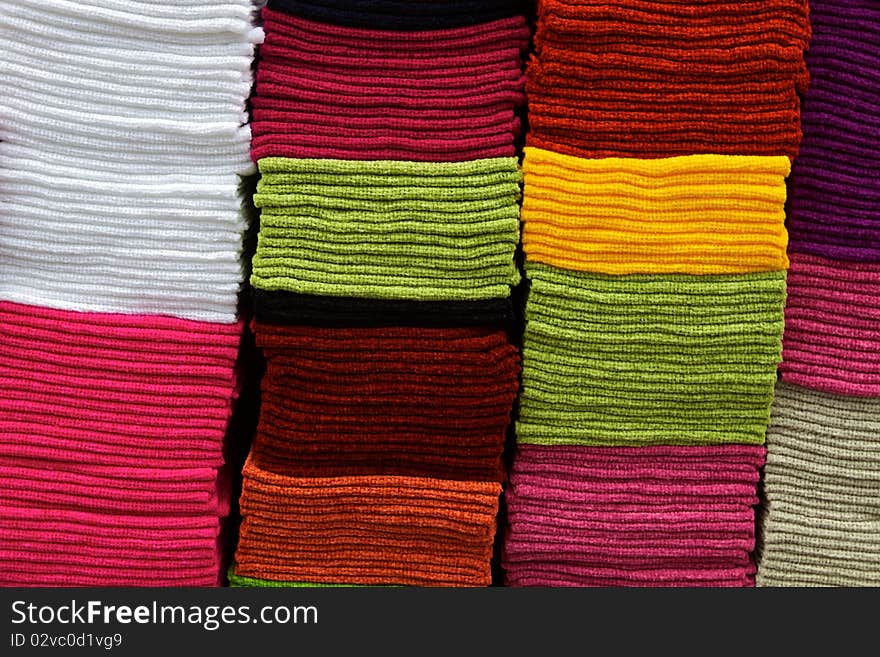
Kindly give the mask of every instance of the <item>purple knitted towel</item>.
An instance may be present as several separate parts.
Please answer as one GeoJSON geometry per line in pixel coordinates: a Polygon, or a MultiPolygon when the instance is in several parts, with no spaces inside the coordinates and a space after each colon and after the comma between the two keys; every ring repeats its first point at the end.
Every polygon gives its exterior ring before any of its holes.
{"type": "Polygon", "coordinates": [[[880,188],[875,184],[880,172],[880,5],[876,0],[811,0],[812,42],[806,57],[811,76],[811,85],[804,101],[802,116],[803,142],[793,168],[791,198],[790,251],[813,254],[833,259],[880,262],[880,188]]]}

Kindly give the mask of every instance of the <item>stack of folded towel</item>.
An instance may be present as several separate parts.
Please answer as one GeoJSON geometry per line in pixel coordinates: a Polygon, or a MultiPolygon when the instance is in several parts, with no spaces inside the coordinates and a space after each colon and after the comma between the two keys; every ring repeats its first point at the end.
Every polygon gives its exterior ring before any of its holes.
{"type": "MultiPolygon", "coordinates": [[[[520,52],[528,46],[529,32],[524,18],[517,15],[516,3],[510,3],[504,17],[489,21],[475,12],[462,27],[443,29],[410,28],[397,30],[394,15],[386,26],[381,6],[359,2],[271,2],[263,13],[266,36],[257,73],[257,96],[253,99],[254,115],[253,156],[258,160],[268,157],[381,161],[459,162],[515,155],[514,137],[520,126],[514,110],[524,99],[520,52]],[[337,24],[337,8],[329,5],[346,5],[376,18],[352,28],[337,24]],[[313,11],[300,12],[304,5],[325,6],[332,17],[323,22],[309,19],[313,11]],[[280,4],[290,8],[291,14],[271,10],[280,4]]],[[[425,12],[443,12],[445,3],[413,2],[397,4],[421,5],[425,12]]]]}
{"type": "Polygon", "coordinates": [[[880,285],[880,261],[854,261],[832,260],[809,254],[792,252],[788,296],[785,313],[786,325],[781,371],[785,381],[827,392],[858,396],[880,397],[880,285]]]}
{"type": "Polygon", "coordinates": [[[540,0],[535,53],[529,66],[530,126],[524,162],[523,241],[529,282],[518,442],[508,491],[509,523],[503,558],[508,583],[520,585],[748,585],[754,582],[754,504],[782,339],[786,268],[785,183],[800,138],[798,93],[806,83],[803,55],[810,33],[805,0],[674,4],[624,0],[598,4],[561,0],[540,0]]]}
{"type": "Polygon", "coordinates": [[[520,176],[515,159],[505,157],[464,162],[436,163],[317,160],[270,158],[259,160],[261,177],[254,203],[261,208],[260,243],[253,262],[252,284],[262,291],[282,291],[319,296],[428,300],[475,300],[506,297],[519,276],[511,256],[518,240],[520,176]]]}
{"type": "Polygon", "coordinates": [[[491,557],[500,486],[492,481],[460,481],[443,478],[395,476],[315,477],[289,477],[267,470],[252,456],[244,470],[244,490],[240,507],[247,520],[242,529],[236,570],[260,579],[336,583],[421,585],[488,585],[492,578],[487,566],[491,557]]]}
{"type": "Polygon", "coordinates": [[[740,157],[721,155],[700,155],[650,159],[621,158],[583,159],[528,147],[524,169],[530,192],[523,201],[523,246],[531,257],[561,269],[618,275],[634,273],[666,274],[687,271],[697,274],[743,274],[786,269],[787,265],[784,203],[786,196],[785,178],[791,167],[787,157],[740,157]]]}
{"type": "Polygon", "coordinates": [[[437,329],[393,328],[325,329],[257,324],[258,341],[268,362],[262,386],[262,398],[267,410],[262,414],[253,454],[274,471],[297,476],[367,475],[379,468],[390,474],[470,480],[500,481],[502,444],[518,385],[519,360],[504,331],[481,329],[437,329]]]}
{"type": "Polygon", "coordinates": [[[0,301],[0,370],[3,374],[0,444],[6,457],[27,456],[92,466],[199,467],[219,467],[223,461],[222,439],[229,420],[236,384],[235,369],[242,324],[214,324],[168,317],[98,313],[78,313],[0,301]]]}
{"type": "Polygon", "coordinates": [[[880,429],[880,399],[826,393],[782,381],[778,386],[772,422],[767,439],[768,451],[764,487],[766,500],[762,525],[758,582],[762,586],[874,586],[880,585],[880,458],[877,436],[880,429]]]}
{"type": "Polygon", "coordinates": [[[246,108],[254,49],[263,33],[253,25],[252,0],[233,0],[220,4],[92,0],[87,4],[56,0],[0,0],[1,65],[7,89],[0,101],[0,373],[0,471],[7,483],[0,497],[0,583],[7,585],[218,585],[224,573],[222,519],[229,514],[231,485],[224,467],[224,441],[238,388],[236,363],[243,326],[237,315],[244,219],[238,177],[251,171],[246,108]]]}
{"type": "Polygon", "coordinates": [[[526,317],[524,388],[517,434],[522,442],[550,444],[713,444],[731,442],[763,444],[780,352],[786,277],[782,271],[743,275],[678,275],[665,277],[642,274],[618,276],[566,271],[535,262],[528,267],[531,285],[526,317]]]}
{"type": "Polygon", "coordinates": [[[250,89],[253,48],[262,33],[251,25],[252,2],[244,0],[213,6],[192,2],[174,8],[162,3],[127,4],[111,0],[76,6],[60,0],[5,2],[0,27],[6,45],[2,56],[8,91],[0,102],[0,179],[5,194],[0,235],[0,296],[16,302],[85,311],[167,314],[214,322],[234,322],[240,277],[241,233],[245,225],[238,193],[239,176],[252,168],[248,155],[250,136],[244,104],[250,89]]]}
{"type": "Polygon", "coordinates": [[[506,543],[508,583],[515,586],[541,585],[626,586],[741,586],[749,584],[754,571],[750,558],[755,536],[754,510],[763,449],[736,445],[688,448],[669,446],[619,448],[522,445],[517,458],[514,488],[506,496],[510,510],[509,523],[516,530],[506,543]]]}
{"type": "Polygon", "coordinates": [[[870,182],[880,173],[880,158],[876,147],[880,101],[876,92],[880,62],[880,7],[866,0],[814,0],[810,3],[814,34],[807,60],[812,80],[803,109],[803,145],[792,174],[790,275],[781,376],[767,440],[768,450],[758,583],[767,586],[877,586],[880,582],[880,327],[880,190],[870,182]]]}
{"type": "Polygon", "coordinates": [[[524,100],[522,58],[530,33],[518,2],[484,1],[426,2],[323,0],[276,0],[263,11],[266,36],[256,74],[253,156],[261,175],[254,203],[261,209],[260,231],[251,280],[255,290],[255,333],[267,362],[259,426],[244,474],[241,536],[230,580],[236,586],[346,585],[432,585],[483,586],[489,584],[505,435],[518,386],[519,356],[506,333],[512,319],[511,288],[520,279],[514,261],[519,234],[520,175],[515,144],[521,124],[516,112],[524,100]]]}
{"type": "Polygon", "coordinates": [[[798,91],[803,92],[809,80],[802,53],[809,39],[808,5],[805,0],[721,0],[693,3],[618,0],[603,3],[574,0],[539,0],[539,18],[528,82],[530,143],[537,148],[589,158],[657,158],[708,153],[738,155],[796,155],[800,138],[798,91]]]}

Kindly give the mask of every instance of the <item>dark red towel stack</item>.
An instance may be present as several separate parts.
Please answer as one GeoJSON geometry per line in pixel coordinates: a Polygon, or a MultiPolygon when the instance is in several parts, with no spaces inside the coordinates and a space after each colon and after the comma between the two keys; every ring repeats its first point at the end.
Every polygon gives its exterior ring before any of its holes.
{"type": "Polygon", "coordinates": [[[488,329],[387,328],[327,329],[257,325],[258,339],[269,364],[262,386],[264,407],[253,455],[268,469],[296,476],[349,476],[382,474],[499,482],[502,476],[501,457],[505,431],[517,388],[518,358],[504,331],[488,329]]]}

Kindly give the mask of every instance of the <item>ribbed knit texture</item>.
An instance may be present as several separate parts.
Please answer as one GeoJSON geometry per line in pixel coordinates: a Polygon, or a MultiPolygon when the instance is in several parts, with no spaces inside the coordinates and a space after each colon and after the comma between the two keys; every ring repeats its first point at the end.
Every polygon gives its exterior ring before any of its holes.
{"type": "Polygon", "coordinates": [[[864,399],[825,393],[786,383],[779,383],[773,408],[773,419],[767,438],[769,449],[765,471],[765,507],[758,584],[766,586],[880,586],[880,470],[880,399],[864,399]]]}
{"type": "Polygon", "coordinates": [[[526,308],[523,385],[517,434],[520,443],[617,445],[652,444],[763,443],[780,355],[785,293],[785,272],[742,275],[653,277],[648,275],[612,276],[566,271],[531,263],[526,270],[531,286],[526,308]]]}
{"type": "Polygon", "coordinates": [[[0,105],[0,473],[0,586],[217,586],[223,581],[233,473],[226,463],[230,422],[240,385],[237,363],[244,322],[238,318],[239,291],[247,264],[240,261],[246,221],[241,176],[252,172],[247,106],[255,48],[262,40],[253,1],[141,0],[0,0],[0,71],[5,85],[0,105]]]}
{"type": "Polygon", "coordinates": [[[697,155],[651,160],[616,158],[588,160],[527,147],[524,165],[525,187],[523,245],[530,260],[568,269],[614,274],[649,273],[715,274],[781,270],[787,268],[784,202],[786,197],[785,177],[791,168],[788,158],[697,155]]]}
{"type": "Polygon", "coordinates": [[[222,445],[236,385],[234,368],[240,340],[241,324],[214,324],[150,316],[79,313],[0,302],[0,396],[0,453],[6,458],[24,457],[95,465],[161,468],[171,465],[182,467],[219,467],[222,463],[222,445]]]}
{"type": "Polygon", "coordinates": [[[264,10],[266,37],[257,70],[252,156],[262,175],[254,200],[262,215],[251,281],[255,289],[255,335],[266,359],[259,426],[244,473],[241,536],[230,578],[233,586],[409,585],[432,586],[483,586],[489,584],[505,436],[519,383],[520,358],[507,333],[515,320],[510,290],[521,280],[514,260],[519,238],[520,174],[515,144],[521,127],[517,113],[525,98],[522,59],[530,34],[520,1],[403,2],[396,0],[279,0],[264,10]]]}
{"type": "Polygon", "coordinates": [[[800,140],[799,97],[809,82],[803,56],[810,34],[807,0],[689,2],[539,0],[535,49],[527,70],[528,124],[524,162],[523,245],[527,286],[522,384],[514,459],[507,494],[509,526],[502,552],[506,583],[519,586],[754,586],[754,511],[765,436],[782,349],[787,266],[786,180],[800,140]]]}
{"type": "Polygon", "coordinates": [[[263,11],[267,41],[261,49],[253,108],[253,158],[279,157],[444,162],[515,156],[514,140],[521,127],[514,110],[524,102],[521,54],[528,46],[529,29],[522,15],[452,30],[406,32],[343,27],[313,21],[267,9],[263,11]]]}
{"type": "Polygon", "coordinates": [[[484,329],[328,329],[288,327],[258,324],[255,331],[267,360],[267,371],[262,383],[264,409],[252,451],[265,469],[293,476],[402,475],[481,481],[502,481],[501,456],[505,432],[518,386],[519,356],[504,332],[484,329]]]}
{"type": "Polygon", "coordinates": [[[804,101],[804,145],[793,169],[790,232],[791,269],[781,376],[767,440],[768,449],[758,582],[759,586],[877,586],[880,581],[880,350],[880,214],[876,179],[880,166],[876,145],[879,134],[877,85],[880,60],[880,6],[866,0],[813,0],[810,4],[814,31],[807,61],[813,81],[804,101]]]}
{"type": "Polygon", "coordinates": [[[677,3],[631,0],[589,4],[576,0],[540,0],[534,55],[528,70],[529,126],[528,144],[538,148],[590,158],[617,157],[649,158],[706,153],[741,155],[796,156],[800,136],[798,91],[804,92],[808,79],[803,57],[810,35],[807,0],[724,0],[712,2],[677,3]]]}
{"type": "Polygon", "coordinates": [[[828,260],[819,256],[792,254],[792,266],[789,273],[789,293],[786,308],[786,325],[783,346],[783,363],[779,366],[783,379],[789,382],[828,392],[850,395],[880,397],[880,263],[860,263],[828,260]]]}
{"type": "Polygon", "coordinates": [[[880,7],[869,0],[819,0],[810,4],[814,38],[807,56],[812,81],[804,102],[803,120],[804,144],[794,167],[790,224],[793,250],[834,259],[880,263],[880,191],[875,181],[880,172],[880,153],[876,147],[880,135],[880,96],[876,90],[880,80],[880,7]]]}
{"type": "Polygon", "coordinates": [[[464,482],[441,479],[385,476],[300,478],[277,475],[265,470],[252,454],[244,468],[244,491],[240,502],[244,518],[236,559],[236,573],[242,576],[274,580],[338,583],[483,586],[491,581],[489,565],[501,484],[490,482],[464,482]]]}
{"type": "Polygon", "coordinates": [[[235,573],[235,566],[231,566],[228,572],[228,578],[230,586],[236,588],[330,588],[359,587],[359,585],[354,585],[330,583],[294,582],[270,580],[241,576],[235,573]]]}
{"type": "Polygon", "coordinates": [[[0,504],[0,560],[5,566],[0,573],[0,586],[60,586],[109,587],[152,586],[216,586],[220,583],[221,553],[219,544],[220,524],[217,515],[157,516],[95,513],[54,508],[34,508],[0,504]]]}
{"type": "Polygon", "coordinates": [[[503,560],[511,586],[742,586],[753,582],[754,567],[749,555],[754,546],[756,487],[765,450],[761,446],[604,448],[588,447],[551,447],[522,445],[515,460],[506,496],[510,526],[505,544],[503,560]]]}
{"type": "Polygon", "coordinates": [[[508,297],[519,278],[513,259],[518,237],[518,205],[520,175],[515,159],[506,158],[444,164],[383,161],[302,160],[271,158],[259,160],[261,178],[254,202],[261,210],[260,236],[251,281],[257,289],[330,296],[388,299],[433,300],[473,300],[508,297]]]}
{"type": "Polygon", "coordinates": [[[6,483],[0,495],[0,557],[7,566],[0,571],[0,584],[7,586],[218,585],[221,567],[218,540],[222,518],[229,514],[229,474],[217,474],[223,463],[223,443],[236,392],[235,366],[242,324],[215,324],[165,317],[72,312],[0,301],[0,454],[0,475],[6,483]]]}
{"type": "Polygon", "coordinates": [[[252,2],[239,0],[209,7],[196,3],[171,8],[167,3],[123,3],[116,0],[98,0],[87,4],[58,0],[4,1],[0,19],[0,69],[4,70],[5,90],[0,102],[0,298],[23,303],[86,311],[164,314],[215,322],[235,322],[237,294],[244,273],[239,261],[243,228],[238,175],[252,170],[248,155],[250,136],[245,105],[251,85],[251,59],[263,33],[252,25],[252,2]]]}
{"type": "Polygon", "coordinates": [[[39,508],[82,510],[97,513],[118,513],[123,504],[129,513],[162,516],[211,515],[222,518],[229,513],[231,477],[225,471],[218,479],[218,471],[213,468],[152,468],[49,461],[25,456],[9,457],[4,456],[0,465],[0,475],[9,485],[0,492],[0,500],[4,503],[39,508]]]}

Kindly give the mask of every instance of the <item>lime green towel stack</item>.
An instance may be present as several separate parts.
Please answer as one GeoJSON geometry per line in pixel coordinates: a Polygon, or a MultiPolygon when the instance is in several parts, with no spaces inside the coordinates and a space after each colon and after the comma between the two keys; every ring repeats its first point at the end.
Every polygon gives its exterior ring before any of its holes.
{"type": "Polygon", "coordinates": [[[526,309],[525,360],[518,442],[549,445],[609,445],[763,443],[780,355],[786,282],[784,271],[742,275],[615,276],[563,270],[533,262],[526,267],[532,284],[526,309]]]}
{"type": "Polygon", "coordinates": [[[384,299],[441,300],[476,300],[505,297],[520,278],[512,256],[519,237],[518,201],[521,177],[515,158],[494,158],[463,162],[442,163],[265,158],[259,161],[261,177],[254,203],[262,210],[258,250],[253,262],[252,284],[260,289],[326,296],[384,299]]]}

